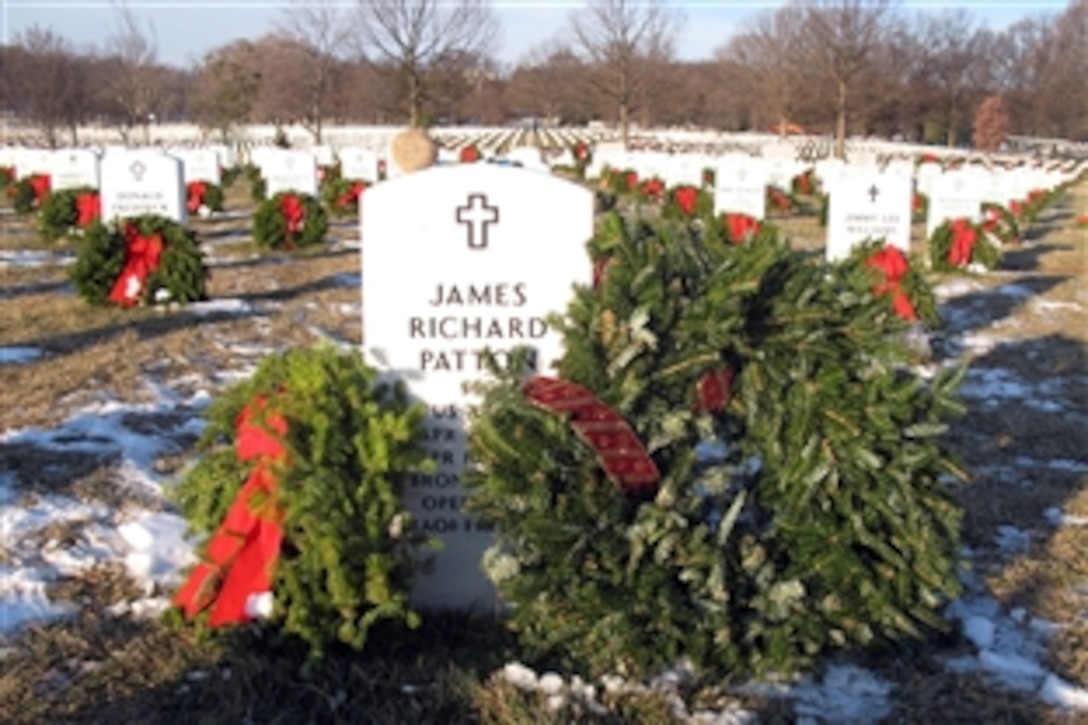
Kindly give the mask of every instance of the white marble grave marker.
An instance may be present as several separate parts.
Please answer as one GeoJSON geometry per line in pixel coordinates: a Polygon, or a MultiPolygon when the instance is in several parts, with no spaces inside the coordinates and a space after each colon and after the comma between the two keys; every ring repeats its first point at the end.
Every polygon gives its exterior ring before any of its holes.
{"type": "Polygon", "coordinates": [[[372,183],[379,181],[378,156],[373,150],[356,147],[349,147],[340,150],[339,155],[341,166],[341,177],[350,180],[360,180],[372,183]]]}
{"type": "Polygon", "coordinates": [[[826,257],[830,262],[847,258],[855,246],[869,239],[883,239],[886,244],[897,247],[906,253],[910,248],[912,181],[908,176],[854,173],[842,176],[833,185],[830,192],[826,257]]]}
{"type": "Polygon", "coordinates": [[[164,154],[141,151],[124,152],[111,150],[101,161],[101,208],[103,220],[132,217],[147,214],[154,214],[168,218],[182,224],[187,223],[186,195],[183,180],[182,162],[178,159],[164,154]]]}
{"type": "Polygon", "coordinates": [[[266,183],[266,195],[270,198],[280,192],[293,192],[317,196],[317,171],[315,157],[308,152],[282,149],[271,153],[264,152],[261,159],[261,171],[266,183]]]}
{"type": "Polygon", "coordinates": [[[220,155],[213,149],[189,149],[177,154],[183,163],[183,173],[186,184],[195,181],[201,181],[217,185],[221,185],[220,162],[220,155]]]}
{"type": "Polygon", "coordinates": [[[458,482],[467,462],[466,410],[476,402],[464,389],[464,384],[487,375],[482,351],[489,348],[499,356],[519,345],[534,348],[537,372],[554,375],[550,365],[562,354],[561,339],[547,328],[545,315],[566,310],[575,283],[589,284],[593,272],[584,246],[593,233],[593,195],[589,190],[551,175],[491,164],[465,164],[428,168],[376,186],[362,197],[363,351],[368,362],[405,382],[411,394],[430,408],[427,424],[430,451],[439,466],[435,475],[415,475],[406,483],[406,503],[421,531],[441,537],[444,545],[432,573],[421,577],[412,598],[424,608],[462,608],[495,605],[495,591],[480,568],[481,555],[494,538],[484,525],[459,509],[465,493],[458,482]]]}
{"type": "Polygon", "coordinates": [[[88,149],[64,149],[53,152],[50,165],[51,190],[72,189],[86,187],[98,189],[100,180],[99,155],[88,149]]]}
{"type": "Polygon", "coordinates": [[[744,214],[759,220],[765,219],[768,177],[766,162],[754,158],[731,155],[723,158],[717,167],[715,173],[715,189],[714,204],[715,214],[730,213],[744,214]]]}
{"type": "Polygon", "coordinates": [[[929,239],[933,233],[943,222],[959,218],[964,218],[971,222],[978,222],[981,212],[983,182],[975,172],[963,171],[951,171],[932,178],[926,225],[926,238],[929,239]]]}

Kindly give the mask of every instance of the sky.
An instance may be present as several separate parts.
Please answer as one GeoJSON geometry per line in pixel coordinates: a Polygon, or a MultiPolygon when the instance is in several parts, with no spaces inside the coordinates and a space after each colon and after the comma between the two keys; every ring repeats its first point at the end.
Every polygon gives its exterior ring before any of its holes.
{"type": "MultiPolygon", "coordinates": [[[[160,61],[185,68],[197,62],[207,51],[239,38],[254,38],[274,28],[283,17],[290,0],[127,0],[128,8],[155,28],[160,61]]],[[[81,47],[100,44],[116,30],[117,0],[0,0],[0,41],[11,42],[21,32],[35,25],[53,30],[81,47]]],[[[709,59],[717,47],[758,13],[782,4],[768,0],[673,0],[673,4],[685,17],[676,45],[681,60],[709,59]]],[[[502,29],[496,44],[499,60],[515,64],[530,48],[561,33],[571,13],[584,5],[582,0],[494,0],[502,29]]],[[[1058,12],[1068,6],[1063,0],[964,0],[956,5],[971,10],[980,21],[997,31],[1026,16],[1058,12]]],[[[953,6],[938,0],[900,0],[900,6],[909,13],[918,10],[934,11],[953,6]]],[[[344,7],[355,6],[354,0],[344,0],[344,7]]]]}

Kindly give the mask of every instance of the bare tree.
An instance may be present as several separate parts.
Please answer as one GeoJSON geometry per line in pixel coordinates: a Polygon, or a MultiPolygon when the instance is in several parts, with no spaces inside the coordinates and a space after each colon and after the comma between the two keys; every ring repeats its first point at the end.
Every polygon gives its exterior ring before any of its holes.
{"type": "Polygon", "coordinates": [[[137,125],[143,126],[143,143],[150,143],[150,122],[159,105],[162,90],[156,78],[157,50],[154,25],[149,19],[144,27],[125,3],[119,2],[114,5],[117,12],[115,32],[106,41],[107,52],[113,56],[114,66],[106,92],[122,114],[122,135],[127,139],[129,129],[137,125]]]}
{"type": "Polygon", "coordinates": [[[996,151],[1005,139],[1008,132],[1009,119],[1002,100],[1000,96],[989,96],[982,101],[977,110],[974,122],[974,144],[979,150],[989,153],[996,151]]]}
{"type": "Polygon", "coordinates": [[[359,31],[358,16],[337,0],[292,0],[292,4],[283,11],[284,17],[279,26],[280,34],[293,40],[302,52],[302,59],[306,69],[307,82],[301,90],[304,94],[306,111],[301,118],[303,126],[312,134],[315,143],[321,144],[324,120],[327,115],[334,88],[336,72],[340,70],[340,60],[359,31]]]}
{"type": "Polygon", "coordinates": [[[595,71],[593,75],[598,92],[617,109],[622,141],[626,148],[629,143],[629,127],[631,113],[647,82],[647,70],[671,56],[674,39],[680,23],[680,16],[672,11],[660,0],[588,0],[586,6],[570,15],[570,27],[575,49],[595,71]]]}
{"type": "Polygon", "coordinates": [[[807,2],[794,2],[787,9],[803,11],[803,30],[797,37],[798,57],[806,68],[817,71],[833,83],[835,91],[836,131],[835,155],[840,158],[844,157],[848,106],[852,86],[865,69],[872,54],[882,41],[891,12],[891,0],[811,0],[807,2]]]}
{"type": "Polygon", "coordinates": [[[219,133],[223,141],[227,141],[230,129],[233,125],[245,122],[252,114],[262,78],[261,69],[257,62],[257,49],[254,43],[247,40],[240,40],[228,45],[217,48],[208,53],[197,70],[194,96],[189,109],[190,113],[205,129],[213,129],[219,133]]]}
{"type": "Polygon", "coordinates": [[[378,63],[388,64],[397,76],[406,100],[410,126],[421,126],[423,104],[427,96],[427,80],[436,63],[458,58],[476,58],[490,54],[492,43],[498,31],[498,20],[485,0],[360,0],[364,51],[371,51],[378,63]]]}
{"type": "Polygon", "coordinates": [[[46,144],[54,149],[58,144],[58,132],[66,127],[70,130],[72,144],[78,143],[77,128],[87,109],[88,94],[84,64],[66,39],[50,30],[34,25],[16,37],[15,44],[20,53],[11,55],[12,66],[6,77],[12,97],[20,99],[25,113],[42,131],[46,144]]]}
{"type": "Polygon", "coordinates": [[[801,17],[795,8],[787,7],[764,11],[757,15],[745,31],[735,36],[725,45],[718,48],[715,55],[720,62],[732,62],[746,69],[748,93],[776,123],[781,135],[785,135],[793,115],[800,77],[797,72],[798,62],[795,51],[801,29],[801,17]]]}
{"type": "Polygon", "coordinates": [[[923,53],[922,66],[929,85],[939,95],[946,131],[946,143],[950,148],[956,144],[968,99],[973,90],[983,84],[986,65],[980,51],[984,36],[974,19],[963,8],[919,16],[916,32],[923,53]]]}

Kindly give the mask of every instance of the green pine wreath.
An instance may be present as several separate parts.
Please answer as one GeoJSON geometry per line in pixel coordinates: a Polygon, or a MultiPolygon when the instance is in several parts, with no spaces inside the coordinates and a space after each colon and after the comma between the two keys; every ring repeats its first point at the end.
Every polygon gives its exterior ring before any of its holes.
{"type": "Polygon", "coordinates": [[[252,233],[254,240],[259,248],[277,250],[289,250],[309,248],[324,244],[328,225],[328,215],[318,200],[311,195],[294,192],[279,192],[272,197],[262,202],[253,216],[252,233]],[[301,230],[294,233],[289,233],[288,224],[281,209],[281,205],[284,199],[292,195],[300,200],[304,214],[301,230]]]}
{"type": "Polygon", "coordinates": [[[250,186],[250,196],[252,201],[259,202],[266,200],[267,196],[267,185],[259,167],[253,164],[247,164],[244,168],[244,174],[250,186]]]}
{"type": "Polygon", "coordinates": [[[1001,255],[999,248],[994,245],[982,225],[962,220],[947,220],[935,229],[929,240],[929,256],[932,269],[941,272],[954,272],[967,270],[969,267],[980,266],[988,271],[994,269],[1000,261],[1001,255]],[[954,225],[958,222],[966,224],[976,234],[976,241],[972,247],[969,260],[962,264],[954,264],[950,258],[954,237],[954,225]]]}
{"type": "Polygon", "coordinates": [[[930,202],[928,195],[914,190],[912,194],[911,211],[913,220],[925,220],[928,215],[928,210],[930,202]]]}
{"type": "Polygon", "coordinates": [[[141,303],[147,305],[170,303],[184,304],[205,299],[208,271],[195,233],[174,221],[157,215],[144,215],[105,224],[97,220],[89,226],[79,240],[76,260],[69,269],[69,277],[74,284],[79,297],[94,305],[103,305],[109,303],[109,294],[125,266],[126,248],[124,229],[127,224],[133,224],[142,235],[159,234],[165,243],[158,268],[149,275],[141,296],[141,303]]]}
{"type": "Polygon", "coordinates": [[[435,544],[413,529],[401,496],[406,474],[434,470],[421,445],[425,407],[411,403],[402,387],[379,382],[379,375],[356,354],[323,346],[311,349],[293,349],[264,359],[251,379],[235,385],[213,401],[205,414],[207,424],[196,446],[201,458],[172,493],[194,533],[205,538],[218,528],[253,466],[239,461],[235,451],[238,415],[259,396],[286,421],[287,466],[277,472],[277,496],[285,513],[284,538],[274,576],[272,623],[309,644],[311,658],[320,658],[336,641],[362,650],[371,627],[381,620],[398,620],[414,628],[420,617],[409,607],[409,595],[421,553],[435,544]]]}
{"type": "Polygon", "coordinates": [[[565,315],[552,321],[566,343],[557,376],[588,389],[632,426],[662,474],[657,494],[648,500],[627,496],[604,475],[596,456],[561,417],[527,403],[515,366],[479,388],[483,398],[470,430],[470,452],[477,467],[465,474],[469,509],[495,525],[499,540],[484,557],[485,569],[510,607],[510,624],[535,655],[564,663],[592,676],[610,672],[643,677],[688,656],[698,675],[742,681],[756,674],[793,672],[835,649],[874,647],[948,628],[938,610],[959,592],[957,564],[960,514],[943,477],[962,474],[942,443],[946,417],[961,411],[953,393],[963,371],[943,372],[928,383],[904,364],[909,356],[883,301],[857,292],[847,280],[778,243],[734,245],[714,230],[664,222],[627,224],[610,215],[590,248],[611,259],[596,289],[580,288],[565,315]],[[724,407],[706,412],[696,394],[705,375],[724,368],[733,371],[732,391],[724,407]]]}
{"type": "MultiPolygon", "coordinates": [[[[844,279],[849,287],[861,294],[872,294],[881,299],[887,298],[889,292],[875,290],[886,283],[885,276],[866,263],[885,246],[885,241],[869,239],[854,247],[848,257],[835,263],[836,273],[844,279]]],[[[938,312],[937,300],[932,288],[922,271],[924,267],[922,261],[911,255],[904,255],[909,264],[907,272],[899,283],[900,288],[906,296],[917,315],[919,321],[931,329],[938,329],[943,325],[938,312]]],[[[891,326],[898,323],[894,315],[888,319],[891,326]]],[[[886,303],[889,315],[893,306],[886,303]]]]}
{"type": "MultiPolygon", "coordinates": [[[[222,185],[213,183],[208,181],[203,181],[205,186],[200,206],[206,208],[210,212],[223,212],[225,195],[222,185]]],[[[189,214],[199,214],[200,207],[194,210],[189,210],[189,214]]]]}
{"type": "Polygon", "coordinates": [[[1020,243],[1020,230],[1015,215],[1005,206],[992,202],[983,202],[981,208],[983,217],[982,228],[989,234],[993,236],[1003,245],[1015,245],[1020,243]]]}
{"type": "Polygon", "coordinates": [[[354,216],[358,214],[358,200],[351,193],[356,184],[360,185],[360,190],[364,191],[369,186],[364,180],[345,178],[338,175],[332,180],[327,179],[323,182],[321,190],[322,200],[326,208],[335,216],[339,217],[354,216]],[[349,200],[354,198],[354,202],[349,200]]]}
{"type": "Polygon", "coordinates": [[[72,233],[76,225],[78,217],[77,199],[84,194],[91,193],[98,193],[96,189],[89,187],[82,187],[74,189],[65,189],[52,191],[43,202],[40,209],[38,219],[38,231],[42,239],[49,242],[53,242],[62,237],[72,233]]]}
{"type": "Polygon", "coordinates": [[[11,184],[7,191],[9,197],[11,198],[14,210],[18,215],[23,216],[33,213],[36,209],[36,196],[31,181],[30,176],[18,179],[11,184]]]}
{"type": "Polygon", "coordinates": [[[699,218],[706,218],[712,216],[714,204],[713,195],[711,191],[692,185],[677,185],[666,190],[663,198],[662,217],[667,219],[688,220],[699,218]],[[678,192],[692,195],[693,191],[694,205],[690,212],[680,204],[677,196],[678,192]]]}

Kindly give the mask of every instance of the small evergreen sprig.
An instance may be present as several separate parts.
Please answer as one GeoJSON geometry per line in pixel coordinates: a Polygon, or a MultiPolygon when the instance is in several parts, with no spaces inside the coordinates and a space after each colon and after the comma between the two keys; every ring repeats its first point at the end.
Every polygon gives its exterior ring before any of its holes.
{"type": "Polygon", "coordinates": [[[319,659],[336,641],[362,650],[372,627],[382,620],[395,620],[416,628],[421,620],[408,601],[421,556],[435,542],[414,530],[401,497],[406,474],[434,469],[422,446],[424,407],[410,403],[403,387],[380,382],[376,371],[365,364],[358,354],[320,348],[291,350],[264,359],[253,377],[229,389],[207,408],[207,425],[196,447],[202,457],[172,494],[196,535],[209,536],[220,524],[249,473],[250,464],[238,461],[234,446],[238,416],[251,401],[262,396],[286,421],[287,464],[277,472],[277,499],[284,513],[284,539],[274,577],[272,623],[309,644],[311,659],[319,659]]]}

